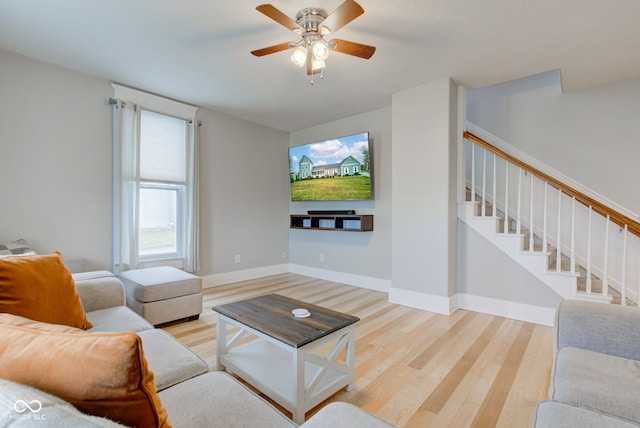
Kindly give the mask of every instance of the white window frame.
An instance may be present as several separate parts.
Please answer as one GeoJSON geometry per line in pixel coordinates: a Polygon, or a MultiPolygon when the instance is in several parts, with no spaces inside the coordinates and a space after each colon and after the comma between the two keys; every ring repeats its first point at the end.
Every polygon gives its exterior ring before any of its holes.
{"type": "MultiPolygon", "coordinates": [[[[177,201],[176,208],[176,251],[167,253],[142,254],[138,246],[138,256],[141,263],[151,262],[159,260],[176,259],[184,259],[184,231],[182,226],[184,223],[184,208],[186,192],[186,188],[185,184],[175,183],[163,183],[145,180],[140,179],[140,190],[145,189],[152,189],[176,191],[176,197],[177,201]]],[[[140,236],[137,240],[140,241],[140,236]]]]}

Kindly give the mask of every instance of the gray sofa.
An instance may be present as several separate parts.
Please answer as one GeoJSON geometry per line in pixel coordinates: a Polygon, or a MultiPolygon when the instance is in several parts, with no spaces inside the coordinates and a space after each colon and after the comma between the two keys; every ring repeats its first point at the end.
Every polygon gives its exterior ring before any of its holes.
{"type": "MultiPolygon", "coordinates": [[[[227,373],[210,371],[206,363],[200,357],[163,330],[157,329],[125,305],[125,294],[123,284],[109,271],[74,274],[74,279],[88,318],[93,325],[92,331],[134,331],[141,337],[144,352],[149,368],[153,373],[158,394],[167,413],[169,422],[175,427],[297,427],[294,423],[268,403],[227,373]]],[[[41,426],[87,426],[104,427],[119,426],[111,421],[82,414],[69,404],[56,397],[23,385],[0,379],[0,427],[14,427],[41,426]],[[42,408],[37,414],[27,412],[21,414],[16,406],[19,400],[25,401],[25,397],[39,402],[42,408]]],[[[391,426],[380,419],[352,405],[344,403],[333,403],[326,406],[301,426],[306,428],[329,427],[336,428],[345,427],[382,428],[391,426]]]]}
{"type": "Polygon", "coordinates": [[[640,427],[640,308],[572,300],[566,300],[561,303],[557,311],[554,329],[554,357],[550,383],[549,399],[538,404],[536,410],[535,427],[640,427]]]}

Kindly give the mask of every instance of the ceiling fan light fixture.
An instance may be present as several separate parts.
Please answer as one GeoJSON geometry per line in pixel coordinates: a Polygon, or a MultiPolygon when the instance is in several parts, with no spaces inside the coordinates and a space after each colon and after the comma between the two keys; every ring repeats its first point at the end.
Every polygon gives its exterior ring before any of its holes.
{"type": "Polygon", "coordinates": [[[314,42],[312,46],[312,50],[314,59],[319,61],[323,61],[327,59],[329,55],[329,47],[326,41],[319,39],[314,42]]]}
{"type": "Polygon", "coordinates": [[[291,60],[296,66],[301,67],[305,64],[307,57],[308,53],[306,47],[302,46],[298,46],[294,51],[292,55],[291,56],[291,60]]]}
{"type": "Polygon", "coordinates": [[[325,61],[321,61],[314,59],[312,61],[312,69],[314,73],[318,72],[323,69],[326,68],[326,64],[325,61]]]}
{"type": "Polygon", "coordinates": [[[342,0],[342,2],[334,11],[329,14],[323,9],[313,7],[301,9],[293,19],[271,4],[263,4],[256,7],[257,11],[293,32],[301,36],[297,42],[287,42],[252,51],[251,54],[259,57],[290,49],[294,50],[290,58],[295,65],[306,68],[306,74],[311,77],[311,84],[313,84],[315,75],[322,77],[331,50],[341,53],[369,60],[375,51],[375,47],[339,39],[325,40],[325,36],[336,32],[363,14],[365,10],[354,0],[342,0]]]}

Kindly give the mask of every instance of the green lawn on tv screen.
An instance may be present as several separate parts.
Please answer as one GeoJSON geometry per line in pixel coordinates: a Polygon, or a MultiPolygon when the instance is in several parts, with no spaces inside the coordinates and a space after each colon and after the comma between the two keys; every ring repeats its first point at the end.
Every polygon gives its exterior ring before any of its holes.
{"type": "Polygon", "coordinates": [[[362,175],[327,178],[319,178],[295,181],[291,183],[291,191],[292,201],[325,200],[345,200],[370,199],[371,195],[371,191],[370,178],[362,175]]]}

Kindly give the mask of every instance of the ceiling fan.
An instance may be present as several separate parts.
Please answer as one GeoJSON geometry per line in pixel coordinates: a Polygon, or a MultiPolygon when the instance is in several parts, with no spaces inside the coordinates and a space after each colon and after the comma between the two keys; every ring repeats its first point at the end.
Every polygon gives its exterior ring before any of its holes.
{"type": "Polygon", "coordinates": [[[301,67],[306,66],[307,75],[321,74],[330,50],[366,59],[371,58],[375,51],[375,47],[340,39],[325,40],[324,36],[334,33],[364,13],[364,9],[356,2],[352,0],[346,0],[330,14],[320,8],[304,8],[296,14],[295,20],[289,17],[271,4],[264,4],[256,7],[257,10],[295,33],[300,34],[301,38],[298,42],[287,42],[252,51],[252,54],[259,57],[290,49],[294,49],[291,59],[293,63],[301,67]]]}

